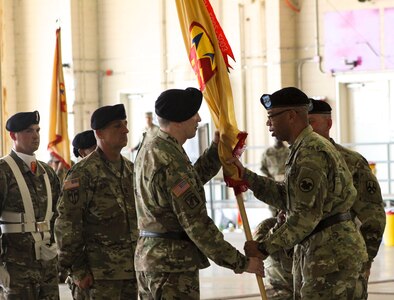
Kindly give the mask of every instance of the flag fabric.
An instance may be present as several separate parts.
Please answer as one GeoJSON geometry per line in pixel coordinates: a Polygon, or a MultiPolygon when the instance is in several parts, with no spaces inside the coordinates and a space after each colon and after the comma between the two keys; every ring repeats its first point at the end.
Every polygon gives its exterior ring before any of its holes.
{"type": "Polygon", "coordinates": [[[200,89],[208,105],[216,128],[220,131],[219,156],[223,166],[224,176],[227,185],[234,188],[236,194],[248,190],[245,184],[239,177],[239,172],[234,164],[226,164],[226,161],[234,156],[240,157],[245,147],[246,132],[241,132],[238,128],[235,116],[233,97],[228,71],[230,67],[227,57],[234,58],[231,48],[208,0],[176,0],[176,5],[179,19],[184,41],[191,65],[197,77],[200,89]]]}
{"type": "Polygon", "coordinates": [[[56,45],[54,57],[52,84],[50,108],[49,133],[48,151],[55,157],[69,170],[71,164],[70,155],[70,143],[68,135],[68,121],[66,95],[62,66],[61,45],[61,30],[59,27],[56,31],[56,45]]]}

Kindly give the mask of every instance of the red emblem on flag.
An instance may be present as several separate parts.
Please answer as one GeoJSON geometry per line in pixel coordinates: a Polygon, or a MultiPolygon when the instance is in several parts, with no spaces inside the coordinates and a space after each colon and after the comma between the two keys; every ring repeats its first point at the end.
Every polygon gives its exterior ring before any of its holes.
{"type": "Polygon", "coordinates": [[[207,32],[203,26],[197,22],[193,22],[190,27],[191,47],[189,55],[189,59],[192,67],[198,79],[200,90],[204,91],[206,83],[211,79],[216,72],[217,67],[215,57],[216,53],[212,42],[207,32]]]}

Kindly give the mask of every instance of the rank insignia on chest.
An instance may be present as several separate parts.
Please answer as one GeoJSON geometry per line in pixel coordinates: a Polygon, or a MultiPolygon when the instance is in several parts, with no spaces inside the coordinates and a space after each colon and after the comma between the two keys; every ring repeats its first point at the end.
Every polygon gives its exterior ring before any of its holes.
{"type": "Polygon", "coordinates": [[[176,197],[179,197],[190,188],[190,184],[184,179],[181,181],[176,185],[172,188],[172,191],[176,197]]]}
{"type": "Polygon", "coordinates": [[[79,182],[79,178],[75,178],[77,179],[73,179],[67,180],[65,181],[63,186],[63,190],[69,190],[79,188],[80,184],[79,182]]]}

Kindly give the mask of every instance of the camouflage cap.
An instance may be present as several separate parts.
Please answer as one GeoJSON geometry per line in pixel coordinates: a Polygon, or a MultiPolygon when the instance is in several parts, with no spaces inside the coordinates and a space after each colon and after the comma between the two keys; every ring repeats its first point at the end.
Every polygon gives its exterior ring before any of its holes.
{"type": "Polygon", "coordinates": [[[271,95],[269,94],[263,94],[260,99],[261,104],[268,110],[277,107],[287,107],[302,106],[306,106],[310,104],[309,97],[308,99],[307,95],[300,90],[294,87],[287,87],[277,91],[271,95]]]}
{"type": "Polygon", "coordinates": [[[309,110],[308,114],[331,114],[332,109],[330,105],[326,102],[321,100],[317,100],[310,98],[311,104],[311,110],[309,110]]]}
{"type": "Polygon", "coordinates": [[[23,112],[17,113],[12,116],[7,120],[6,125],[6,129],[11,132],[18,132],[23,130],[34,124],[39,124],[40,120],[40,116],[38,111],[33,111],[35,112],[23,112]]]}
{"type": "Polygon", "coordinates": [[[170,89],[163,92],[158,98],[155,103],[155,111],[158,116],[164,119],[175,122],[181,122],[189,119],[197,113],[201,106],[202,100],[202,95],[201,91],[195,88],[188,87],[184,90],[178,89],[170,89]]]}
{"type": "Polygon", "coordinates": [[[95,130],[104,128],[106,125],[112,121],[118,120],[122,120],[126,119],[126,115],[125,108],[123,104],[116,104],[118,105],[108,106],[104,106],[99,108],[95,111],[93,113],[91,117],[91,128],[95,130]]]}

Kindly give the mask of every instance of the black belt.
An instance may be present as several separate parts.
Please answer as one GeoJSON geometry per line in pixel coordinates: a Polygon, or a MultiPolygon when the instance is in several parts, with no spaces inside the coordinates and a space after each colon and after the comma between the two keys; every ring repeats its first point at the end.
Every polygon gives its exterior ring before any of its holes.
{"type": "Polygon", "coordinates": [[[335,224],[352,219],[352,215],[349,211],[344,213],[339,213],[321,220],[315,228],[303,241],[307,240],[308,239],[315,234],[335,224]]]}
{"type": "Polygon", "coordinates": [[[181,240],[190,241],[190,239],[186,232],[164,232],[164,233],[145,231],[146,230],[142,230],[139,232],[139,236],[142,237],[162,238],[169,239],[177,240],[181,240]]]}

